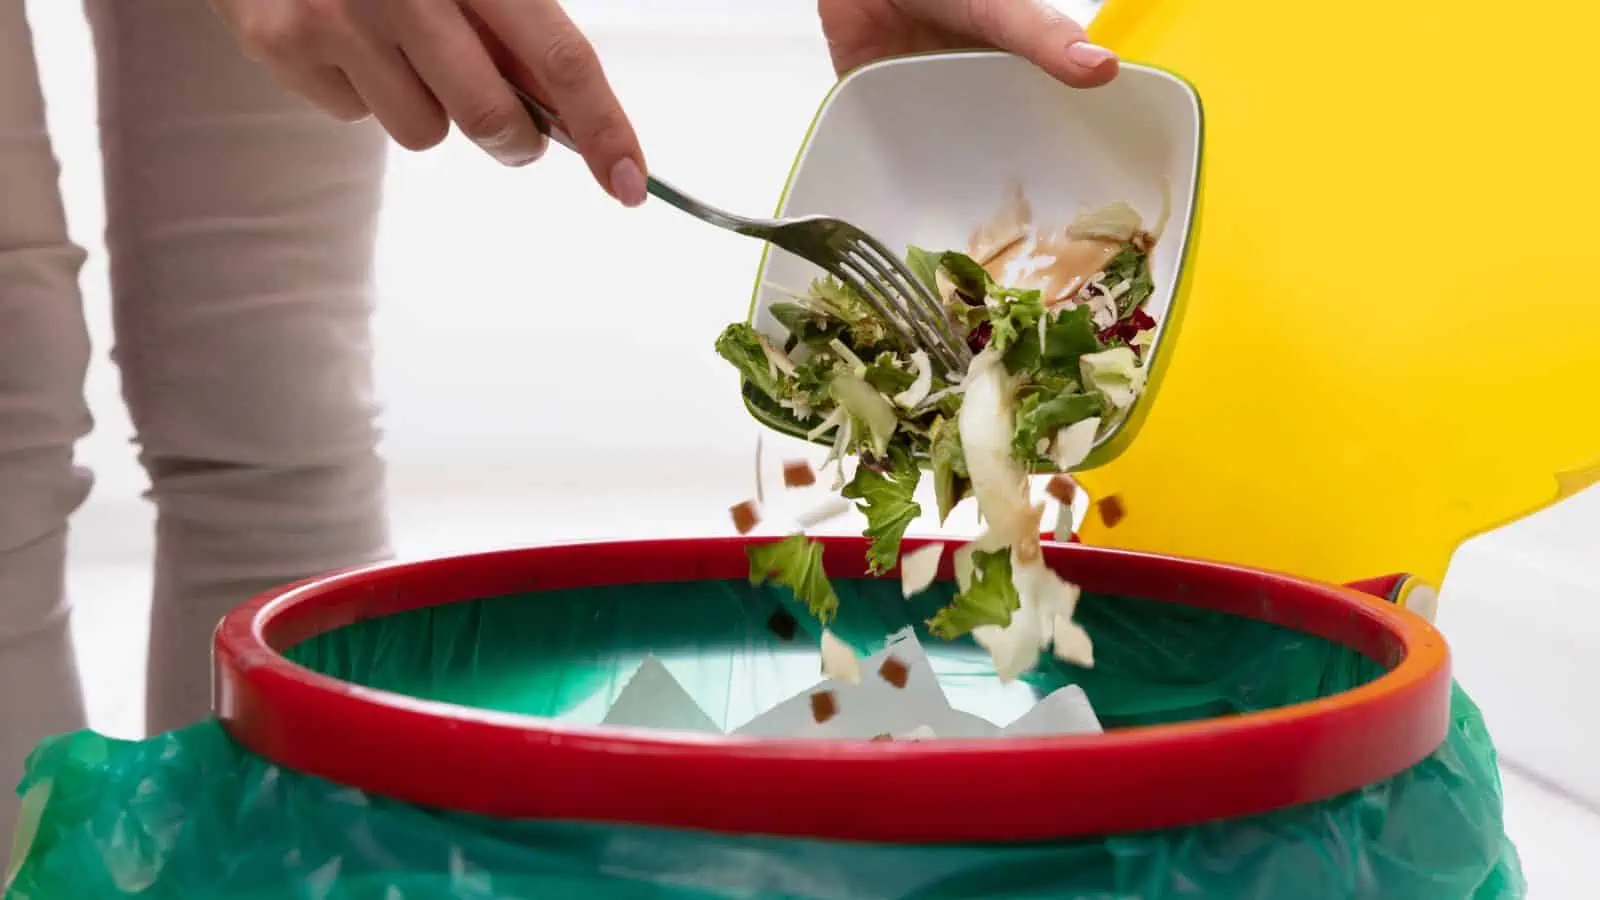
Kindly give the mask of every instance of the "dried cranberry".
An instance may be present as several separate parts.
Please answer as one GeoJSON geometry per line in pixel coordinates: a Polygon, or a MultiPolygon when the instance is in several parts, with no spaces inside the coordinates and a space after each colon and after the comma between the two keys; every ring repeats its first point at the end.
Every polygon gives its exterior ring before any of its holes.
{"type": "Polygon", "coordinates": [[[786,487],[795,488],[813,485],[816,481],[816,476],[814,471],[806,460],[787,460],[783,466],[783,476],[786,487]]]}
{"type": "Polygon", "coordinates": [[[992,333],[992,325],[988,322],[982,322],[967,337],[967,343],[970,349],[975,353],[981,352],[988,344],[992,333]]]}
{"type": "Polygon", "coordinates": [[[1141,307],[1136,309],[1129,315],[1101,331],[1099,336],[1102,342],[1109,344],[1115,342],[1130,343],[1138,334],[1155,326],[1157,322],[1141,307]]]}
{"type": "Polygon", "coordinates": [[[904,689],[909,681],[910,668],[906,663],[891,655],[885,659],[878,671],[879,676],[886,682],[898,689],[904,689]]]}
{"type": "Polygon", "coordinates": [[[1060,504],[1070,506],[1073,502],[1076,491],[1076,484],[1070,477],[1058,474],[1052,477],[1046,487],[1046,492],[1060,504]]]}
{"type": "Polygon", "coordinates": [[[869,452],[862,452],[858,457],[860,465],[864,466],[880,474],[887,475],[889,468],[889,461],[885,458],[880,458],[869,452]]]}
{"type": "Polygon", "coordinates": [[[823,724],[835,717],[838,712],[838,703],[833,693],[828,691],[823,691],[810,695],[810,703],[814,721],[818,724],[823,724]]]}
{"type": "Polygon", "coordinates": [[[759,505],[754,500],[746,500],[730,508],[730,514],[736,530],[741,535],[749,534],[761,521],[759,505]]]}
{"type": "Polygon", "coordinates": [[[1097,508],[1102,520],[1107,528],[1114,528],[1126,517],[1126,509],[1119,495],[1110,495],[1098,501],[1097,508]]]}
{"type": "Polygon", "coordinates": [[[786,610],[778,609],[772,613],[767,622],[767,627],[782,640],[787,641],[794,640],[798,632],[799,621],[786,610]]]}

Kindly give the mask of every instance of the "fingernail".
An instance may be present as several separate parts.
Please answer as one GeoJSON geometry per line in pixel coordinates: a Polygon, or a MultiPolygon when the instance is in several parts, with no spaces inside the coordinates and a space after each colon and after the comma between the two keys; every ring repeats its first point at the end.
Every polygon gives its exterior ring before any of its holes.
{"type": "Polygon", "coordinates": [[[646,182],[644,174],[638,164],[632,158],[623,158],[614,165],[610,173],[610,186],[613,196],[627,207],[636,207],[642,205],[646,198],[646,182]]]}
{"type": "Polygon", "coordinates": [[[497,134],[475,139],[475,143],[498,162],[509,167],[520,167],[529,165],[542,157],[547,147],[547,140],[535,131],[530,135],[536,142],[534,146],[527,146],[528,142],[516,128],[509,127],[497,134]]]}
{"type": "Polygon", "coordinates": [[[491,151],[504,147],[511,142],[516,133],[516,129],[509,125],[495,134],[479,138],[476,142],[482,147],[491,151]]]}
{"type": "Polygon", "coordinates": [[[532,152],[516,153],[498,152],[493,153],[501,163],[509,167],[522,167],[530,165],[544,156],[544,148],[542,147],[532,152]]]}
{"type": "Polygon", "coordinates": [[[500,163],[508,167],[521,167],[529,165],[543,157],[547,146],[547,141],[541,139],[537,146],[531,148],[515,146],[504,142],[493,144],[486,142],[479,142],[480,146],[500,163]]]}
{"type": "Polygon", "coordinates": [[[1089,69],[1095,69],[1116,59],[1116,55],[1111,50],[1086,41],[1082,41],[1068,45],[1067,52],[1068,59],[1078,66],[1089,69]]]}

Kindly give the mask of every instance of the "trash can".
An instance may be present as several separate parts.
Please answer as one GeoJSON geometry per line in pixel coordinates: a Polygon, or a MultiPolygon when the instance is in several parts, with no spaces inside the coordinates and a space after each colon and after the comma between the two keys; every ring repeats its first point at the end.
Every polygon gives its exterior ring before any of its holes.
{"type": "MultiPolygon", "coordinates": [[[[778,740],[596,726],[643,659],[657,657],[719,728],[730,728],[817,677],[817,628],[785,588],[751,585],[745,538],[559,545],[363,568],[275,591],[230,614],[216,634],[216,721],[137,743],[80,733],[46,742],[29,762],[23,827],[8,898],[547,898],[1052,898],[1286,897],[1493,900],[1524,895],[1516,854],[1504,833],[1495,755],[1474,705],[1451,681],[1446,643],[1427,621],[1374,594],[1245,568],[1066,544],[1046,544],[1047,562],[1085,589],[1077,614],[1097,647],[1093,669],[1045,660],[1019,683],[999,684],[978,647],[921,636],[932,668],[952,699],[980,716],[1071,683],[1081,686],[1106,730],[1098,735],[890,741],[778,740]]],[[[896,581],[866,578],[863,540],[826,539],[824,563],[842,598],[833,632],[865,653],[950,600],[949,583],[906,601],[896,581]]]]}

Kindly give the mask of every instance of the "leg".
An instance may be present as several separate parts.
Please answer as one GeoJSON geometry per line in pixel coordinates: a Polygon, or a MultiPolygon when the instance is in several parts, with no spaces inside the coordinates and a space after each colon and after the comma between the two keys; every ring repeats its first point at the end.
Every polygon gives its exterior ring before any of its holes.
{"type": "Polygon", "coordinates": [[[87,0],[98,52],[117,361],[158,513],[148,724],[156,732],[203,718],[210,705],[210,638],[219,616],[263,589],[326,570],[373,560],[388,553],[381,465],[377,456],[369,331],[371,265],[386,143],[376,128],[335,123],[278,89],[262,71],[242,57],[204,0],[87,0]]]}
{"type": "Polygon", "coordinates": [[[14,791],[26,755],[43,736],[83,727],[83,714],[64,598],[64,560],[67,516],[85,499],[90,477],[73,466],[73,443],[89,431],[91,421],[82,396],[89,349],[77,282],[84,253],[70,243],[57,190],[58,168],[48,140],[30,38],[22,3],[0,3],[0,862],[8,855],[17,809],[14,791]]]}

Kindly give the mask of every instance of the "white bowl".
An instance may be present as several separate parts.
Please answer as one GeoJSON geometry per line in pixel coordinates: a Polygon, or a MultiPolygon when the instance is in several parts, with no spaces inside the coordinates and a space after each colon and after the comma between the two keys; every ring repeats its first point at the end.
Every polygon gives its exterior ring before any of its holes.
{"type": "MultiPolygon", "coordinates": [[[[782,217],[819,214],[837,217],[859,226],[897,250],[911,244],[931,250],[965,249],[972,230],[996,216],[1012,185],[1021,185],[1039,225],[1067,225],[1081,206],[1120,201],[1131,203],[1151,223],[1168,200],[1169,219],[1151,261],[1155,290],[1146,307],[1159,324],[1148,354],[1149,383],[1130,415],[1102,437],[1082,469],[1104,463],[1124,447],[1153,399],[1177,321],[1198,198],[1202,124],[1199,97],[1186,81],[1162,70],[1126,63],[1111,85],[1088,90],[1065,87],[1022,59],[1001,52],[975,51],[912,56],[886,60],[849,73],[824,99],[791,173],[776,213],[782,217]]],[[[786,332],[766,311],[784,298],[780,289],[801,290],[822,272],[789,253],[768,251],[763,257],[749,319],[757,329],[781,340],[786,332]]],[[[782,432],[801,437],[804,431],[774,415],[746,385],[746,402],[755,418],[782,432]]]]}

